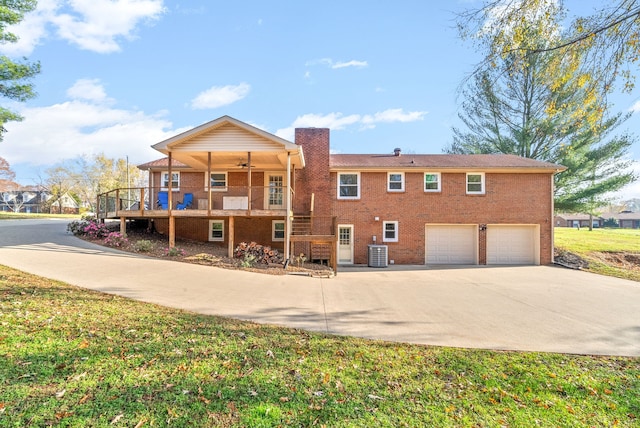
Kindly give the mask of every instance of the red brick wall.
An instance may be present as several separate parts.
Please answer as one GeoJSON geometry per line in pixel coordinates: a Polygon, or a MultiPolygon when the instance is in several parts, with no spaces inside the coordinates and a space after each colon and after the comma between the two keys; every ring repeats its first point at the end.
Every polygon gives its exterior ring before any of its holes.
{"type": "MultiPolygon", "coordinates": [[[[425,264],[425,223],[473,224],[540,224],[540,263],[548,265],[551,261],[551,237],[552,227],[550,191],[551,187],[551,174],[487,173],[485,177],[485,195],[466,195],[466,173],[442,173],[441,193],[424,193],[423,188],[423,173],[405,173],[405,192],[387,192],[387,172],[362,172],[361,177],[361,198],[357,200],[336,200],[337,173],[331,173],[331,196],[335,202],[332,214],[337,216],[339,224],[354,224],[354,252],[356,264],[367,263],[367,245],[373,243],[372,236],[377,236],[377,244],[383,244],[383,221],[398,221],[399,242],[384,242],[389,248],[389,259],[398,264],[425,264]]],[[[480,263],[486,263],[486,234],[479,233],[480,263]]]]}
{"type": "Polygon", "coordinates": [[[330,141],[329,128],[297,128],[295,132],[295,143],[302,146],[306,165],[304,169],[296,170],[295,185],[295,195],[293,201],[293,209],[295,214],[308,214],[310,209],[311,195],[314,194],[314,213],[318,216],[326,216],[330,214],[333,201],[330,195],[330,174],[329,170],[330,152],[330,141]]]}
{"type": "MultiPolygon", "coordinates": [[[[236,245],[241,242],[249,242],[254,241],[262,245],[267,245],[282,251],[284,247],[284,242],[276,241],[272,241],[272,220],[276,220],[276,218],[266,217],[235,217],[234,222],[235,236],[234,241],[236,245]]],[[[208,242],[209,220],[224,220],[224,234],[225,240],[222,242],[210,242],[214,245],[228,245],[229,229],[229,219],[225,217],[212,217],[211,219],[195,218],[181,218],[179,217],[175,219],[175,228],[176,236],[180,239],[187,239],[208,242]]],[[[155,224],[156,230],[160,233],[168,236],[168,219],[156,219],[155,224]]]]}

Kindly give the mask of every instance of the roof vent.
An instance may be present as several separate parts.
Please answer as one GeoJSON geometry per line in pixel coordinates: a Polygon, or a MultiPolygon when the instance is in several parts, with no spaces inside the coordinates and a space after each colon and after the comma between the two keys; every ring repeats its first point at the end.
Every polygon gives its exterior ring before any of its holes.
{"type": "Polygon", "coordinates": [[[401,149],[399,148],[395,148],[394,151],[394,155],[396,156],[400,156],[401,154],[401,149]]]}

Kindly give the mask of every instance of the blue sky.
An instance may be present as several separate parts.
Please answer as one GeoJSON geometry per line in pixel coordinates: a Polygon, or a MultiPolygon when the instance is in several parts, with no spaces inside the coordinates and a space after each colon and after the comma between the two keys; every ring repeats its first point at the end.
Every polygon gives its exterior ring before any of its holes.
{"type": "MultiPolygon", "coordinates": [[[[440,153],[451,140],[451,126],[457,123],[457,87],[479,58],[470,47],[459,40],[454,25],[454,13],[478,3],[471,0],[321,1],[243,1],[227,2],[207,0],[40,0],[38,9],[13,31],[21,37],[19,44],[0,46],[2,53],[14,57],[24,56],[41,62],[43,72],[34,80],[39,97],[22,104],[6,104],[23,114],[25,121],[5,125],[8,131],[0,145],[0,155],[9,161],[21,184],[38,184],[50,165],[79,156],[101,153],[137,164],[161,157],[150,145],[222,115],[229,115],[292,141],[294,127],[331,127],[332,151],[343,153],[391,153],[396,146],[413,153],[440,153]]],[[[640,110],[638,92],[630,95],[619,95],[614,98],[618,111],[640,110]]],[[[636,113],[623,127],[640,136],[639,118],[636,113]]],[[[621,197],[640,197],[640,183],[626,188],[621,197]]],[[[567,1],[567,6],[587,9],[590,2],[567,1]]],[[[640,161],[640,143],[635,144],[632,155],[640,161]]]]}

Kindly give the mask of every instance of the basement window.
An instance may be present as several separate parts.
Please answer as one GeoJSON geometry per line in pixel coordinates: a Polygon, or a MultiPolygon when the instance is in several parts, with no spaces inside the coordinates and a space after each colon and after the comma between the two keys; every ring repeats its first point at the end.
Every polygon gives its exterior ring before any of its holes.
{"type": "Polygon", "coordinates": [[[285,222],[280,220],[273,220],[272,223],[272,241],[276,242],[280,241],[284,241],[285,235],[285,222]]]}
{"type": "Polygon", "coordinates": [[[209,220],[209,241],[224,241],[224,220],[209,220]]]}
{"type": "Polygon", "coordinates": [[[383,221],[383,242],[398,242],[398,221],[383,221]]]}

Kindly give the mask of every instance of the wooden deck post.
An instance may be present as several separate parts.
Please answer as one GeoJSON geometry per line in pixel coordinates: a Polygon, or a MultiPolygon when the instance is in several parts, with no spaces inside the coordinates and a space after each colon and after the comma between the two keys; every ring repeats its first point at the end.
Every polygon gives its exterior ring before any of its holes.
{"type": "Polygon", "coordinates": [[[248,158],[248,190],[247,194],[248,198],[248,213],[249,217],[251,215],[252,205],[252,171],[251,156],[251,152],[247,152],[248,158]]]}
{"type": "Polygon", "coordinates": [[[175,246],[175,219],[176,218],[171,215],[169,215],[169,248],[174,248],[175,246]]]}
{"type": "Polygon", "coordinates": [[[228,221],[229,225],[228,236],[228,256],[229,258],[233,258],[234,252],[234,238],[235,232],[234,217],[230,216],[228,221]]]}
{"type": "Polygon", "coordinates": [[[126,236],[126,217],[120,217],[120,233],[122,236],[126,236]]]}
{"type": "Polygon", "coordinates": [[[211,176],[211,152],[208,152],[208,156],[207,183],[208,194],[207,197],[208,202],[207,205],[207,215],[211,217],[212,201],[211,176]]]}
{"type": "Polygon", "coordinates": [[[287,180],[286,193],[286,206],[285,229],[284,258],[285,262],[290,258],[291,238],[291,218],[292,212],[291,189],[291,157],[290,152],[287,152],[287,161],[286,176],[287,180]]]}

